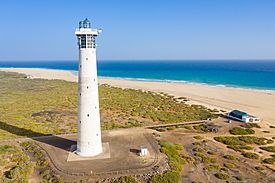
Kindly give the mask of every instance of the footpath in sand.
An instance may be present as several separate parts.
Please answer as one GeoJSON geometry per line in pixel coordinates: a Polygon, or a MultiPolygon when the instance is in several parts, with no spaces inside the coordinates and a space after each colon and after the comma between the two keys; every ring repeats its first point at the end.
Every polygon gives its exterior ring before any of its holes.
{"type": "MultiPolygon", "coordinates": [[[[177,97],[182,96],[187,97],[190,101],[187,103],[192,104],[200,104],[210,108],[214,108],[228,110],[239,109],[260,117],[266,122],[275,125],[275,91],[256,90],[225,87],[219,86],[213,86],[197,84],[172,83],[164,82],[156,82],[138,81],[122,79],[99,77],[99,84],[107,84],[114,86],[125,88],[129,88],[153,91],[158,92],[164,92],[177,97]]],[[[5,69],[1,68],[0,70],[14,72],[23,73],[30,76],[32,78],[55,79],[59,79],[69,81],[77,82],[77,76],[70,71],[58,70],[45,69],[25,68],[9,68],[5,69]]]]}

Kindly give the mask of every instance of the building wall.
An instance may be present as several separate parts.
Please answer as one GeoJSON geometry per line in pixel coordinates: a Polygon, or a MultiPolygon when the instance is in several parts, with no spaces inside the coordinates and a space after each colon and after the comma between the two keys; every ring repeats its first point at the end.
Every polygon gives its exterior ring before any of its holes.
{"type": "Polygon", "coordinates": [[[97,72],[96,61],[96,48],[80,48],[79,53],[79,72],[78,83],[79,81],[78,88],[78,131],[77,152],[79,155],[86,156],[93,156],[98,154],[102,152],[101,136],[100,125],[99,102],[98,89],[97,72]]]}

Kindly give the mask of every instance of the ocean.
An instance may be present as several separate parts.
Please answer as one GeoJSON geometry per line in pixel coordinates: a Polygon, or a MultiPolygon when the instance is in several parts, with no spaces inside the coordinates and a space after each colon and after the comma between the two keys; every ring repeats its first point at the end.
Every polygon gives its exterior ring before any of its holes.
{"type": "MultiPolygon", "coordinates": [[[[219,60],[211,61],[207,60],[199,61],[186,61],[188,60],[180,61],[167,60],[133,61],[98,61],[98,76],[132,79],[136,80],[151,81],[180,82],[178,83],[194,83],[244,88],[270,90],[275,90],[275,61],[236,61],[238,60],[230,61],[219,60]]],[[[5,67],[28,68],[37,68],[56,69],[76,71],[78,70],[78,61],[4,61],[0,61],[0,67],[5,68],[5,67]]]]}

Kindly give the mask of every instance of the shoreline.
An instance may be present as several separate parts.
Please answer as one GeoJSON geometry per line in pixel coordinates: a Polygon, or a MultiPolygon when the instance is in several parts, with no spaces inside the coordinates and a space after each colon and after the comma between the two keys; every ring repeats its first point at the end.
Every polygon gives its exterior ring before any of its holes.
{"type": "Polygon", "coordinates": [[[125,80],[141,82],[151,82],[168,83],[183,84],[192,85],[205,86],[223,88],[227,88],[244,90],[251,91],[255,91],[267,93],[274,93],[275,95],[275,89],[267,89],[253,88],[237,86],[232,86],[220,84],[215,84],[203,83],[195,82],[180,80],[168,80],[152,79],[134,78],[113,77],[106,76],[98,76],[99,79],[110,79],[125,80]]]}
{"type": "MultiPolygon", "coordinates": [[[[122,77],[102,76],[98,76],[98,79],[112,79],[125,80],[143,82],[152,82],[169,83],[182,84],[186,84],[204,86],[215,87],[228,88],[244,90],[253,91],[257,91],[261,92],[274,93],[275,95],[275,87],[274,89],[262,88],[257,88],[233,85],[220,84],[216,84],[197,82],[181,80],[163,80],[159,79],[141,78],[126,78],[122,77]]],[[[50,79],[59,79],[67,81],[72,81],[77,82],[77,79],[69,77],[63,78],[65,77],[55,76],[49,77],[48,74],[46,75],[43,74],[44,72],[42,71],[48,71],[51,72],[52,70],[54,74],[55,72],[53,71],[63,72],[70,72],[73,76],[77,77],[78,75],[77,76],[78,71],[76,70],[53,69],[45,68],[19,68],[15,67],[1,68],[0,66],[0,70],[4,71],[15,72],[25,74],[31,76],[33,77],[31,78],[50,79]],[[43,72],[41,76],[36,72],[34,73],[35,70],[43,72]]]]}
{"type": "MultiPolygon", "coordinates": [[[[129,78],[102,77],[98,77],[99,83],[102,84],[106,84],[122,88],[127,88],[138,89],[146,91],[163,92],[178,97],[184,96],[189,99],[188,104],[204,105],[205,106],[212,109],[224,110],[229,111],[235,109],[239,109],[262,118],[266,122],[273,123],[275,126],[275,116],[274,112],[275,106],[275,91],[256,89],[239,88],[204,84],[197,83],[181,82],[150,81],[146,80],[146,81],[129,78]]],[[[73,71],[67,70],[47,69],[25,68],[0,68],[0,70],[5,71],[22,73],[31,76],[31,78],[54,79],[59,79],[73,82],[77,82],[77,75],[73,71]]]]}

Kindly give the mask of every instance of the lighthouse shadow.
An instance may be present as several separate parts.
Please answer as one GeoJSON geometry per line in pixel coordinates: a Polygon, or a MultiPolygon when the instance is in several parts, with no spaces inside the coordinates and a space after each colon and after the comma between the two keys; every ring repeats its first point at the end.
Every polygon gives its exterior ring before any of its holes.
{"type": "Polygon", "coordinates": [[[45,144],[48,145],[59,148],[64,150],[69,151],[69,149],[72,145],[76,144],[76,141],[71,139],[65,138],[58,135],[46,134],[41,133],[32,131],[32,130],[19,127],[0,121],[0,129],[6,131],[15,135],[19,136],[17,140],[21,140],[19,138],[23,138],[26,137],[45,144]]]}

